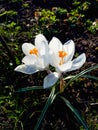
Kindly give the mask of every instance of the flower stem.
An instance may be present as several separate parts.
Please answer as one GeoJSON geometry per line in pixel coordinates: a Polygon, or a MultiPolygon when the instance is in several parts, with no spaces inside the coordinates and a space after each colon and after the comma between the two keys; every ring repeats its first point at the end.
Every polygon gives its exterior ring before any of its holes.
{"type": "Polygon", "coordinates": [[[61,76],[60,83],[60,92],[61,94],[64,90],[65,82],[63,78],[63,76],[61,76]]]}

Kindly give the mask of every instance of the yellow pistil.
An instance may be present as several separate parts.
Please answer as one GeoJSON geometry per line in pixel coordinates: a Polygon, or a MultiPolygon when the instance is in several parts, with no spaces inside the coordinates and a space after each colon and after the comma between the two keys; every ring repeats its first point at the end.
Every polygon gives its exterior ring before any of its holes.
{"type": "Polygon", "coordinates": [[[29,53],[30,54],[36,54],[34,55],[38,56],[38,49],[36,48],[34,48],[30,50],[29,53]]]}
{"type": "Polygon", "coordinates": [[[59,65],[60,65],[64,64],[64,57],[68,55],[67,54],[65,51],[60,51],[58,52],[59,54],[60,59],[61,57],[59,65]]]}

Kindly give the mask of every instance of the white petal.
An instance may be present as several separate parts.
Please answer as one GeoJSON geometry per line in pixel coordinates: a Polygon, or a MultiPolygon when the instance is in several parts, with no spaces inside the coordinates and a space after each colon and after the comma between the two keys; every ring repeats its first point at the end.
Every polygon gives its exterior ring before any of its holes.
{"type": "Polygon", "coordinates": [[[49,51],[48,42],[45,37],[44,35],[40,34],[38,34],[35,39],[35,45],[39,51],[40,55],[44,55],[49,51]]]}
{"type": "Polygon", "coordinates": [[[63,47],[64,51],[68,54],[67,55],[64,60],[65,60],[65,62],[72,60],[75,50],[75,45],[73,40],[70,40],[66,42],[63,47]]]}
{"type": "Polygon", "coordinates": [[[49,62],[47,61],[45,61],[44,57],[38,57],[31,55],[29,56],[25,56],[22,61],[25,65],[29,65],[36,66],[37,69],[38,67],[38,70],[44,70],[47,66],[48,68],[49,62]]]}
{"type": "Polygon", "coordinates": [[[58,66],[59,62],[58,54],[57,56],[51,49],[49,52],[49,58],[48,58],[50,65],[55,67],[58,66]]]}
{"type": "MultiPolygon", "coordinates": [[[[49,65],[49,59],[48,55],[44,55],[40,57],[39,56],[39,63],[40,61],[41,59],[42,64],[44,68],[44,69],[48,67],[49,65]]],[[[38,62],[37,60],[37,64],[39,64],[38,62]]]]}
{"type": "Polygon", "coordinates": [[[35,47],[33,44],[29,43],[24,43],[22,46],[22,51],[23,51],[25,55],[30,55],[29,52],[31,50],[35,47]]]}
{"type": "Polygon", "coordinates": [[[71,68],[72,66],[72,61],[70,61],[66,63],[58,66],[57,68],[56,66],[56,71],[59,72],[65,72],[71,68]]]}
{"type": "Polygon", "coordinates": [[[35,55],[27,55],[29,56],[25,56],[22,60],[22,62],[26,64],[27,65],[34,65],[37,60],[37,56],[35,55]]]}
{"type": "Polygon", "coordinates": [[[50,88],[52,86],[56,83],[60,76],[60,74],[56,72],[52,73],[51,73],[44,78],[44,85],[43,86],[46,90],[46,88],[50,88]]]}
{"type": "Polygon", "coordinates": [[[44,70],[47,66],[47,64],[45,64],[45,61],[43,57],[39,57],[36,62],[35,65],[36,63],[36,67],[40,70],[44,70]]]}
{"type": "Polygon", "coordinates": [[[82,53],[81,55],[76,58],[72,61],[72,68],[68,71],[71,71],[81,68],[79,67],[83,67],[82,66],[86,61],[86,57],[85,53],[82,53]]]}
{"type": "Polygon", "coordinates": [[[34,66],[30,66],[23,64],[24,65],[20,65],[15,68],[15,71],[20,72],[27,74],[33,74],[39,71],[40,70],[36,70],[38,69],[34,66]]]}
{"type": "Polygon", "coordinates": [[[60,40],[58,39],[59,38],[53,37],[49,44],[50,51],[49,52],[49,61],[52,66],[56,67],[59,63],[58,51],[62,50],[62,44],[60,40]]]}
{"type": "Polygon", "coordinates": [[[49,46],[50,50],[51,50],[55,53],[57,54],[59,50],[62,50],[62,44],[60,40],[58,38],[54,37],[53,37],[49,44],[49,46]]]}

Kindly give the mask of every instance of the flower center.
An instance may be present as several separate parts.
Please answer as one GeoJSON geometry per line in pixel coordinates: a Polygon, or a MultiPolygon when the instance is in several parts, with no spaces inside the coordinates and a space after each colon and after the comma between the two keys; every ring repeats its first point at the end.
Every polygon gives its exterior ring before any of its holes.
{"type": "Polygon", "coordinates": [[[34,48],[30,50],[29,53],[30,54],[36,54],[34,55],[38,56],[38,49],[36,48],[34,48]]]}
{"type": "Polygon", "coordinates": [[[64,57],[68,55],[67,54],[65,51],[59,51],[58,54],[59,52],[60,61],[59,65],[65,64],[64,63],[64,57]]]}

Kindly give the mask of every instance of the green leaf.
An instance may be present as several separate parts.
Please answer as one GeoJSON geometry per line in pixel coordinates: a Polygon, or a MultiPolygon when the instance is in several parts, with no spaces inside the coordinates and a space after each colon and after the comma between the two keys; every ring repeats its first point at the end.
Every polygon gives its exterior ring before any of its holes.
{"type": "Polygon", "coordinates": [[[93,79],[95,80],[98,80],[98,77],[93,76],[89,75],[84,75],[81,77],[93,79]]]}
{"type": "Polygon", "coordinates": [[[34,130],[38,130],[39,126],[40,127],[42,120],[43,120],[48,108],[53,102],[56,96],[54,93],[55,93],[55,87],[52,87],[52,88],[51,92],[49,96],[43,109],[40,116],[34,129],[34,130]]]}
{"type": "Polygon", "coordinates": [[[68,100],[61,96],[60,97],[68,107],[72,112],[75,116],[78,121],[82,124],[85,129],[85,130],[89,130],[88,126],[87,125],[81,116],[78,112],[71,104],[68,100]]]}
{"type": "MultiPolygon", "coordinates": [[[[80,72],[80,73],[74,76],[72,76],[68,83],[67,82],[66,87],[73,81],[80,77],[83,77],[83,75],[93,70],[98,68],[98,65],[94,65],[96,66],[93,66],[80,72]]],[[[66,80],[66,79],[67,78],[63,79],[66,80]]]]}
{"type": "Polygon", "coordinates": [[[44,89],[43,86],[31,86],[33,87],[28,87],[19,89],[15,92],[25,92],[35,90],[44,89]]]}

